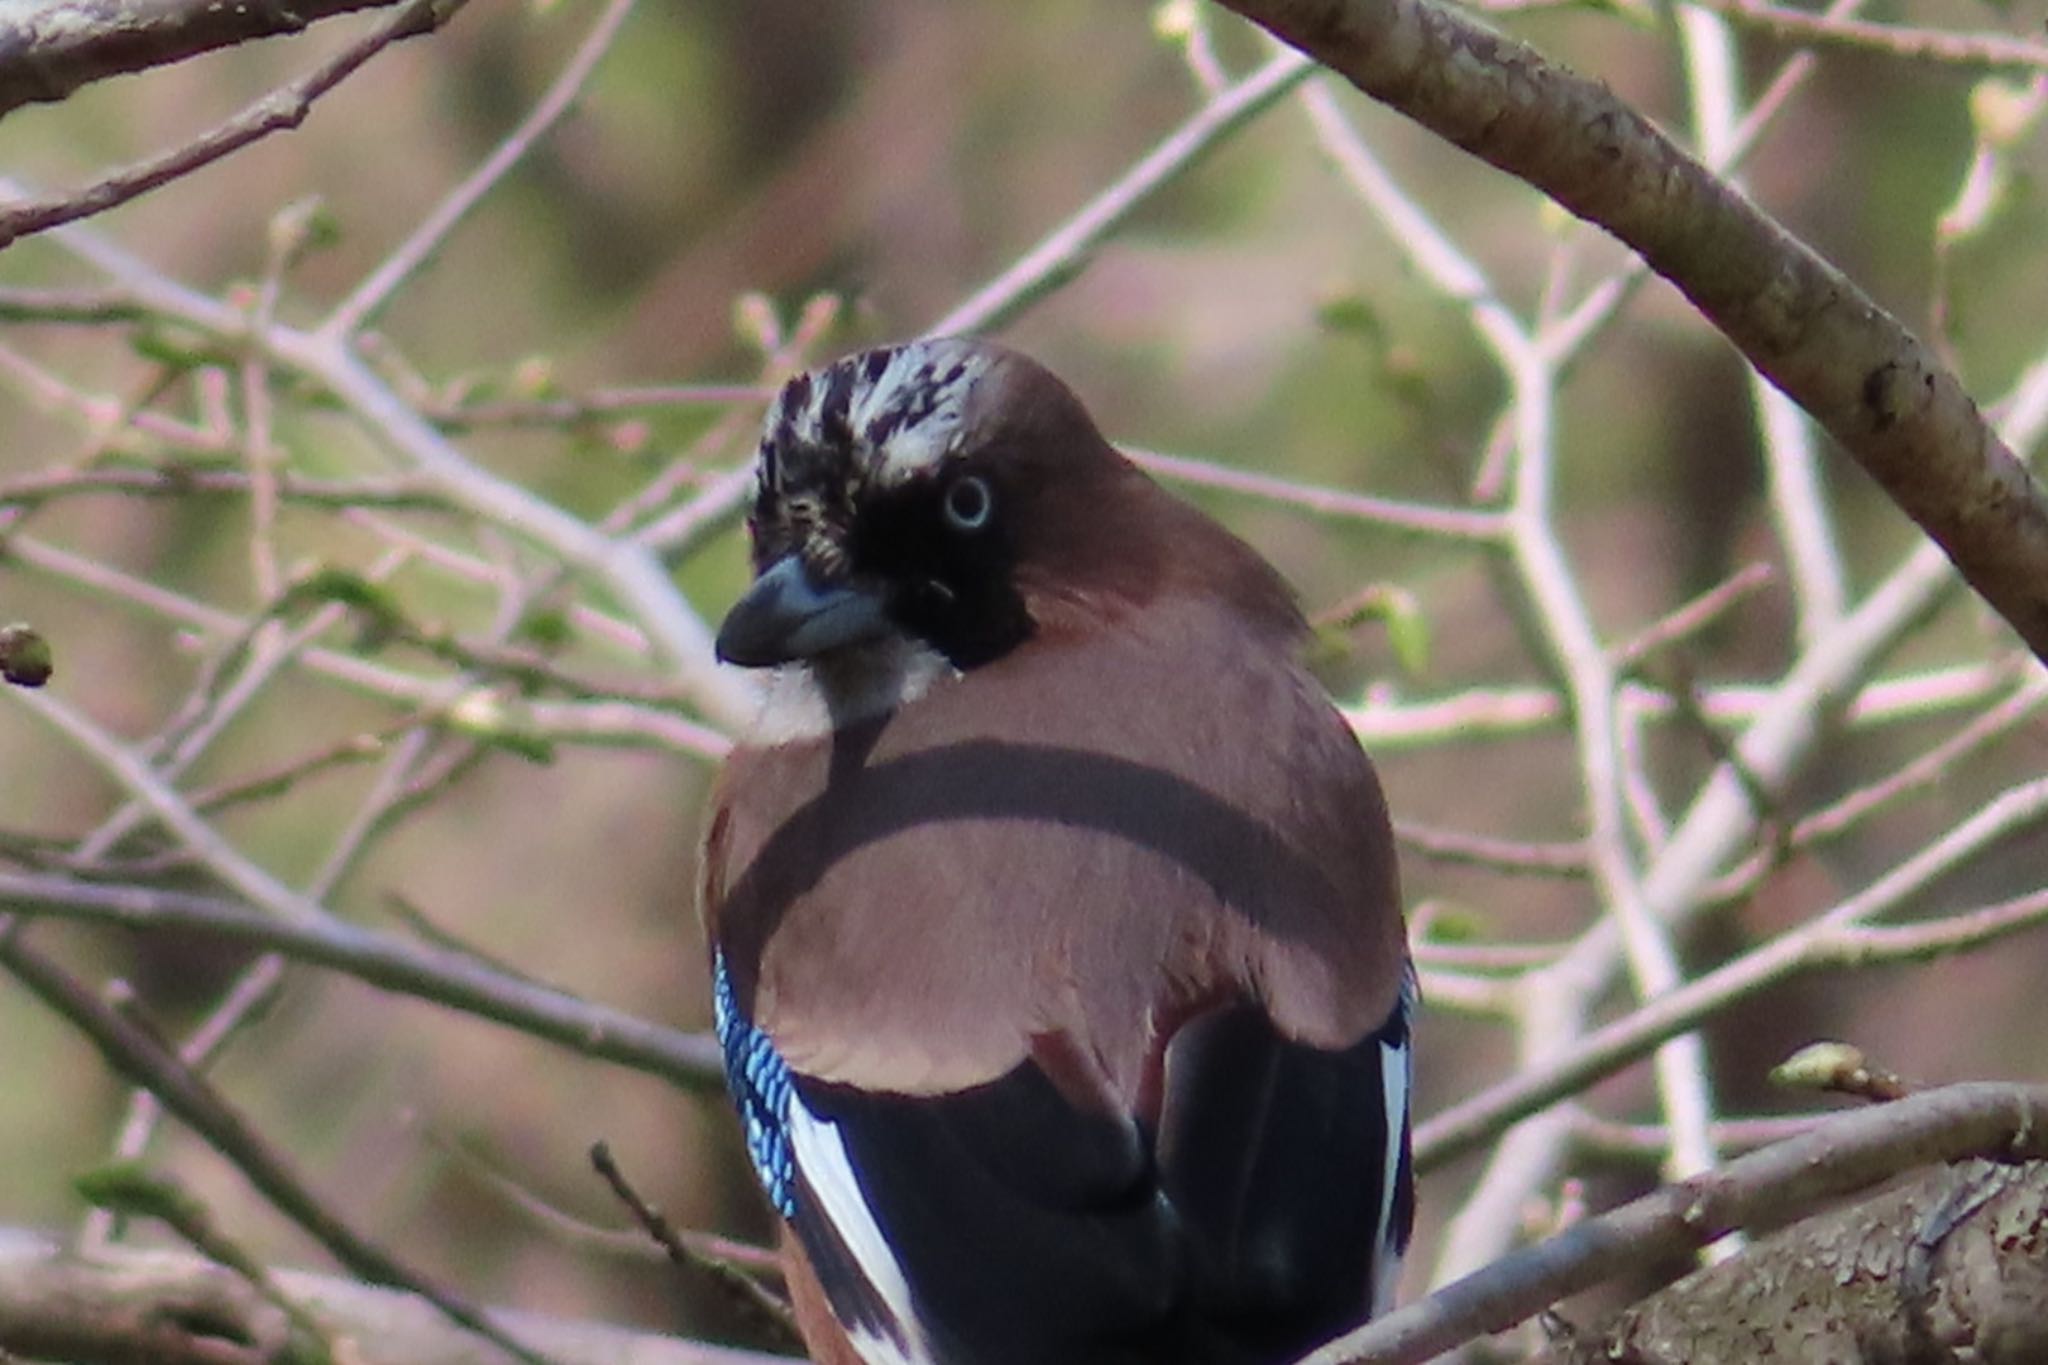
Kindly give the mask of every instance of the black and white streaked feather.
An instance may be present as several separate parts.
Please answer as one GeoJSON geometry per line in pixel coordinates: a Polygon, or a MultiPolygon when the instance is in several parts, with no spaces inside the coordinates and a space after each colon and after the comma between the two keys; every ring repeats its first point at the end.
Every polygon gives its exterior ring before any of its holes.
{"type": "Polygon", "coordinates": [[[785,494],[791,489],[830,482],[857,491],[868,479],[899,482],[929,472],[960,449],[968,403],[990,364],[982,348],[958,340],[936,340],[875,349],[790,381],[771,413],[762,442],[759,471],[764,484],[785,494]]]}
{"type": "Polygon", "coordinates": [[[776,516],[756,523],[756,559],[761,562],[796,549],[817,571],[829,575],[843,569],[856,526],[856,511],[873,493],[931,475],[964,447],[967,406],[990,366],[986,355],[966,343],[941,340],[876,349],[791,380],[770,413],[757,456],[757,508],[772,506],[776,516]]]}

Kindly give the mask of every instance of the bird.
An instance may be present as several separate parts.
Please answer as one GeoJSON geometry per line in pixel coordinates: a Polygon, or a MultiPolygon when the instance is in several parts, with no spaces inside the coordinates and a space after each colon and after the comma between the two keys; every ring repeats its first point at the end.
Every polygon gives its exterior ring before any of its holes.
{"type": "Polygon", "coordinates": [[[1307,629],[1291,588],[1255,550],[1115,450],[1071,388],[1034,360],[993,342],[960,336],[873,348],[792,378],[767,411],[747,520],[754,577],[716,632],[719,660],[761,673],[759,716],[731,748],[708,801],[698,894],[709,950],[714,1025],[751,1163],[779,1221],[795,1322],[820,1365],[1280,1365],[1390,1306],[1414,1216],[1409,1114],[1415,998],[1388,813],[1376,772],[1340,713],[1300,660],[1307,629]]]}

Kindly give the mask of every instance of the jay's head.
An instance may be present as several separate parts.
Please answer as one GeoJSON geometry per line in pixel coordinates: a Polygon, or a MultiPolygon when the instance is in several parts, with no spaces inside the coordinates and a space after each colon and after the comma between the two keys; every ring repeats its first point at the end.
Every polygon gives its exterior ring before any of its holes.
{"type": "Polygon", "coordinates": [[[1084,628],[1139,606],[1175,579],[1206,573],[1261,599],[1286,596],[1255,556],[1200,514],[1169,497],[1108,444],[1074,394],[1052,374],[1022,355],[986,342],[948,338],[869,350],[791,380],[768,416],[759,454],[757,492],[749,519],[756,581],[726,619],[716,642],[720,659],[749,668],[829,659],[844,652],[909,642],[964,672],[995,661],[1038,635],[1084,628]]]}

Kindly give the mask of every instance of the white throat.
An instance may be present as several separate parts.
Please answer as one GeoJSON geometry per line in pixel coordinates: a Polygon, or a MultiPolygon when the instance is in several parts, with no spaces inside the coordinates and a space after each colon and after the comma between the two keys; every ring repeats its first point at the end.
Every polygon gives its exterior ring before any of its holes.
{"type": "Polygon", "coordinates": [[[934,684],[959,672],[945,657],[921,641],[894,634],[882,640],[776,668],[769,675],[760,712],[744,743],[766,747],[825,737],[837,730],[890,712],[923,696],[934,684]]]}

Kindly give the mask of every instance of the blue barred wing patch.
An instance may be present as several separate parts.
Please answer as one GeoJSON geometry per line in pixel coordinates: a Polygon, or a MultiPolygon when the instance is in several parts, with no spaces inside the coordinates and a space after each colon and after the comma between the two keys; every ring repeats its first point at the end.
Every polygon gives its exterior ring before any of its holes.
{"type": "Polygon", "coordinates": [[[791,1072],[769,1038],[739,1011],[723,952],[714,954],[714,1028],[722,1049],[728,1086],[739,1110],[750,1159],[774,1208],[785,1218],[795,1218],[797,1174],[790,1138],[789,1115],[793,1092],[791,1072]]]}

